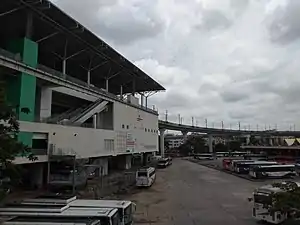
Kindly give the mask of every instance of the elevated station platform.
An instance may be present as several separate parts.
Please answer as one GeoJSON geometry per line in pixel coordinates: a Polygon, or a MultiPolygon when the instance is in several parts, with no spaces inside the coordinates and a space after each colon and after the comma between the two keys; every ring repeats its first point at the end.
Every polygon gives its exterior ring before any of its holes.
{"type": "MultiPolygon", "coordinates": [[[[122,162],[129,164],[128,156],[135,154],[151,153],[158,150],[158,113],[153,108],[149,109],[147,101],[149,94],[165,90],[163,86],[158,83],[85,27],[47,0],[38,1],[26,0],[5,0],[0,2],[0,23],[2,28],[0,32],[0,102],[16,106],[21,130],[18,139],[32,148],[38,159],[34,164],[38,165],[48,161],[49,157],[53,155],[67,156],[72,155],[78,159],[91,159],[106,158],[118,156],[126,158],[122,162]],[[30,114],[25,114],[20,111],[24,107],[30,110],[30,114]],[[9,27],[6,22],[10,21],[9,27]]],[[[20,164],[33,164],[24,158],[18,158],[14,162],[20,164]]],[[[107,167],[107,162],[101,163],[107,167]]]]}

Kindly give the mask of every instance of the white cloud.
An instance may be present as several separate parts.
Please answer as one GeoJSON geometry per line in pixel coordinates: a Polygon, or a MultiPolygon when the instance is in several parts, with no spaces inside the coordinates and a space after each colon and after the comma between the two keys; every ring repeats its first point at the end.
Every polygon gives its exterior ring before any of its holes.
{"type": "Polygon", "coordinates": [[[188,122],[193,115],[203,125],[204,118],[208,118],[210,124],[219,124],[223,120],[225,124],[237,124],[238,120],[255,128],[257,123],[262,127],[277,124],[278,128],[288,129],[291,123],[295,123],[300,129],[299,113],[300,115],[299,93],[300,77],[298,73],[300,66],[298,59],[300,55],[300,47],[299,43],[300,33],[300,5],[298,1],[288,0],[283,1],[273,0],[266,1],[248,0],[155,0],[148,1],[140,0],[56,0],[57,4],[69,12],[77,19],[111,44],[119,51],[167,88],[166,93],[159,93],[149,99],[150,104],[156,104],[161,113],[168,109],[170,119],[176,120],[179,112],[188,122]]]}

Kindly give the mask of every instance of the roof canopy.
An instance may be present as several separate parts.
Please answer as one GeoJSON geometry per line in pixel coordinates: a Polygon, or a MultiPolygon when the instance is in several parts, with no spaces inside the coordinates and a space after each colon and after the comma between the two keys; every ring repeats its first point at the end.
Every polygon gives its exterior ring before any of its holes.
{"type": "Polygon", "coordinates": [[[66,58],[66,74],[87,82],[88,78],[88,71],[90,71],[90,83],[101,88],[106,88],[107,80],[109,85],[109,92],[119,95],[122,84],[123,89],[123,93],[137,92],[156,91],[165,90],[165,88],[150,77],[90,31],[47,0],[2,0],[0,7],[0,22],[2,25],[0,32],[0,44],[3,49],[11,39],[27,37],[39,44],[39,63],[46,66],[59,71],[63,72],[63,59],[66,58]],[[31,23],[31,32],[26,31],[26,27],[31,23]],[[30,17],[32,22],[28,23],[30,17]]]}

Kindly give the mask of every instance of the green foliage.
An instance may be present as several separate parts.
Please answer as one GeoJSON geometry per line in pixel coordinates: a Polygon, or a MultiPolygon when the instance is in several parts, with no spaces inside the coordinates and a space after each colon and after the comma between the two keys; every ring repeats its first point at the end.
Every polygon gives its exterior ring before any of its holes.
{"type": "Polygon", "coordinates": [[[273,187],[276,187],[281,189],[282,191],[277,192],[272,195],[272,203],[273,203],[270,209],[270,211],[279,211],[287,213],[290,217],[296,218],[300,218],[300,189],[296,183],[292,182],[287,182],[285,183],[277,183],[273,184],[273,187]]]}
{"type": "MultiPolygon", "coordinates": [[[[27,158],[31,160],[36,160],[36,157],[31,153],[30,148],[17,140],[17,136],[19,132],[19,125],[15,111],[16,107],[12,107],[1,103],[0,108],[0,199],[6,194],[8,189],[6,185],[12,181],[16,181],[19,173],[16,168],[12,162],[15,158],[15,156],[20,155],[26,155],[27,158]],[[10,182],[5,182],[4,180],[8,181],[10,182]]],[[[26,108],[22,108],[20,113],[29,113],[29,110],[26,108]]]]}
{"type": "Polygon", "coordinates": [[[188,136],[187,140],[179,147],[180,154],[183,155],[188,155],[194,153],[199,153],[204,152],[206,151],[205,144],[205,140],[200,136],[188,136]]]}
{"type": "Polygon", "coordinates": [[[228,146],[222,143],[217,143],[215,146],[215,151],[218,152],[227,152],[228,150],[228,146]]]}

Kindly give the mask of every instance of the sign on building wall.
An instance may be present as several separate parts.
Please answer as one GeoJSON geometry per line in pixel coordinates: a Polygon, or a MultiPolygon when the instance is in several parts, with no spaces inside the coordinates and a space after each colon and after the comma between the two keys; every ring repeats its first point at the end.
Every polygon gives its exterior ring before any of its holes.
{"type": "Polygon", "coordinates": [[[132,134],[131,133],[127,133],[126,140],[126,151],[129,152],[134,152],[135,146],[135,141],[132,134]]]}

